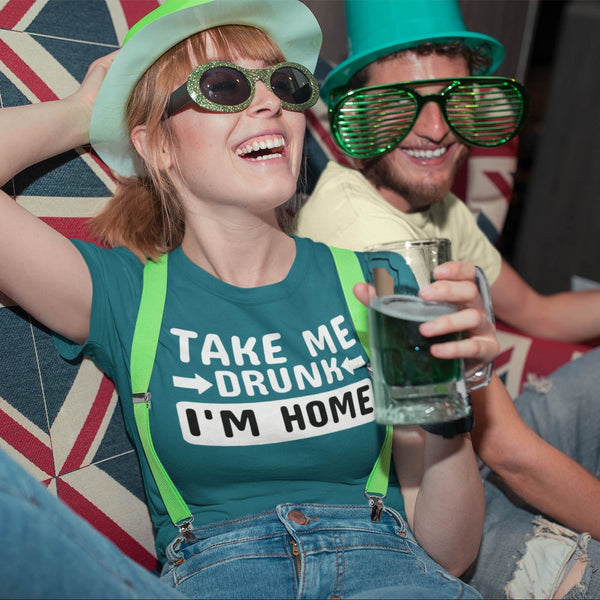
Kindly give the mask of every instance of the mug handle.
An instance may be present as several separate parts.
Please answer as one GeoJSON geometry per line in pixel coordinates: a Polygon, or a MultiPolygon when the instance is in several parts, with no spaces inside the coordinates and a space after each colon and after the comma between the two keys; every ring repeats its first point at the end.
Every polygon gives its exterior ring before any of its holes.
{"type": "MultiPolygon", "coordinates": [[[[475,266],[476,274],[476,283],[482,298],[488,319],[492,325],[495,325],[495,316],[492,304],[491,293],[489,283],[481,267],[475,266]]],[[[487,386],[490,382],[493,370],[493,360],[483,368],[477,371],[472,375],[466,378],[467,388],[469,392],[480,389],[487,386]]]]}

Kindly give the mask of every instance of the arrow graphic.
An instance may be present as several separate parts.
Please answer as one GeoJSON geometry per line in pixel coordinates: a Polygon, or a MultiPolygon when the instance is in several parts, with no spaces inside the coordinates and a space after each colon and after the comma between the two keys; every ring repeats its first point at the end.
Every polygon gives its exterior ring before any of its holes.
{"type": "Polygon", "coordinates": [[[355,370],[365,365],[366,363],[363,357],[359,356],[351,359],[347,358],[342,362],[341,367],[348,371],[350,373],[354,373],[355,370]]]}
{"type": "Polygon", "coordinates": [[[199,395],[203,393],[210,388],[213,384],[196,373],[194,377],[185,377],[173,376],[173,385],[176,387],[188,389],[196,389],[199,395]]]}

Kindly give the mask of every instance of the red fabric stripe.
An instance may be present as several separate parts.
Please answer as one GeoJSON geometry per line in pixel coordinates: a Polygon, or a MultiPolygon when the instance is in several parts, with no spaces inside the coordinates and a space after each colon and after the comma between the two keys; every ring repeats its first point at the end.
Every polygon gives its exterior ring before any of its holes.
{"type": "Polygon", "coordinates": [[[147,569],[152,570],[157,566],[157,559],[130,535],[118,525],[107,515],[74,488],[60,478],[57,481],[57,488],[58,496],[78,514],[87,521],[96,529],[119,547],[124,553],[147,569]]]}
{"type": "Polygon", "coordinates": [[[80,468],[91,446],[98,434],[99,428],[106,414],[112,394],[113,386],[111,382],[104,376],[89,413],[69,454],[60,472],[61,475],[80,468]]]}
{"type": "Polygon", "coordinates": [[[513,351],[512,347],[500,353],[493,363],[496,369],[510,361],[513,351]]]}
{"type": "Polygon", "coordinates": [[[1,59],[11,71],[13,71],[19,78],[31,91],[40,101],[45,101],[56,100],[57,96],[52,91],[45,83],[7,44],[0,39],[0,55],[1,59]]]}
{"type": "Polygon", "coordinates": [[[10,0],[0,11],[0,28],[10,30],[14,28],[35,2],[35,0],[10,0]]]}
{"type": "Polygon", "coordinates": [[[159,3],[155,0],[121,0],[121,5],[129,27],[130,28],[138,21],[147,14],[158,7],[159,3]]]}
{"type": "Polygon", "coordinates": [[[51,476],[54,476],[54,463],[51,448],[46,445],[38,438],[30,432],[6,413],[0,409],[0,437],[6,442],[14,448],[28,460],[40,469],[51,476]]]}
{"type": "Polygon", "coordinates": [[[307,119],[312,127],[318,135],[322,142],[325,144],[332,154],[335,160],[344,165],[349,166],[350,164],[348,159],[335,144],[329,133],[323,126],[318,118],[309,110],[304,112],[307,119]]]}
{"type": "Polygon", "coordinates": [[[88,217],[40,217],[42,221],[43,221],[63,235],[68,238],[74,238],[86,241],[95,242],[95,241],[90,234],[87,227],[88,217]]]}
{"type": "Polygon", "coordinates": [[[455,177],[452,187],[451,191],[459,198],[463,201],[467,200],[466,199],[468,176],[468,159],[464,161],[464,162],[459,169],[455,177]]]}

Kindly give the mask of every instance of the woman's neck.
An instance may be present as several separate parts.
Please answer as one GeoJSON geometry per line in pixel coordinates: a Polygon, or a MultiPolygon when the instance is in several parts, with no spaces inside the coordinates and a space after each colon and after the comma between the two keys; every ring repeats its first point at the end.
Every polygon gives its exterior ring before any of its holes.
{"type": "Polygon", "coordinates": [[[182,245],[186,257],[207,272],[225,282],[240,287],[257,287],[277,283],[286,277],[294,261],[296,250],[294,240],[279,229],[276,223],[271,223],[259,220],[242,224],[229,222],[224,224],[215,220],[205,220],[198,225],[193,219],[186,221],[186,230],[182,245]]]}

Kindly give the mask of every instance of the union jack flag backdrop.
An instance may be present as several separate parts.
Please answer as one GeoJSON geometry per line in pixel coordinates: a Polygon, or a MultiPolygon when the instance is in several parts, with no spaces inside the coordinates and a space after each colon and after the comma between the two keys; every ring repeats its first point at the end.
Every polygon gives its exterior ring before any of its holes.
{"type": "MultiPolygon", "coordinates": [[[[74,363],[62,360],[56,351],[48,331],[8,299],[0,295],[0,446],[75,510],[116,543],[126,553],[151,570],[156,566],[153,537],[136,456],[124,431],[122,417],[112,383],[87,359],[74,363]]],[[[9,106],[57,99],[74,92],[92,60],[118,48],[130,26],[160,3],[155,0],[0,0],[0,106],[9,106]]],[[[108,170],[89,148],[79,148],[22,172],[3,188],[21,204],[68,237],[89,238],[85,225],[86,219],[97,212],[115,188],[108,170]]],[[[494,240],[502,226],[510,197],[516,154],[507,147],[495,154],[475,154],[458,180],[459,191],[478,215],[481,226],[494,240]]],[[[548,353],[546,344],[508,331],[501,333],[503,353],[495,365],[512,393],[517,393],[530,372],[541,376],[588,348],[555,344],[548,353]]],[[[308,115],[307,152],[308,192],[329,158],[345,161],[328,135],[325,105],[320,101],[308,115]]],[[[323,61],[319,65],[317,76],[321,79],[330,66],[323,61]]]]}
{"type": "MultiPolygon", "coordinates": [[[[136,456],[125,433],[113,384],[88,359],[72,364],[60,358],[47,331],[5,297],[0,299],[0,444],[52,491],[109,537],[129,555],[151,569],[156,563],[152,531],[136,456]]],[[[159,4],[154,0],[0,0],[0,103],[5,106],[52,100],[66,96],[75,90],[93,60],[118,48],[130,26],[159,4]]],[[[86,219],[97,211],[112,193],[114,185],[108,170],[89,149],[80,148],[29,169],[3,188],[21,204],[67,236],[89,239],[85,226],[86,219]]]]}

